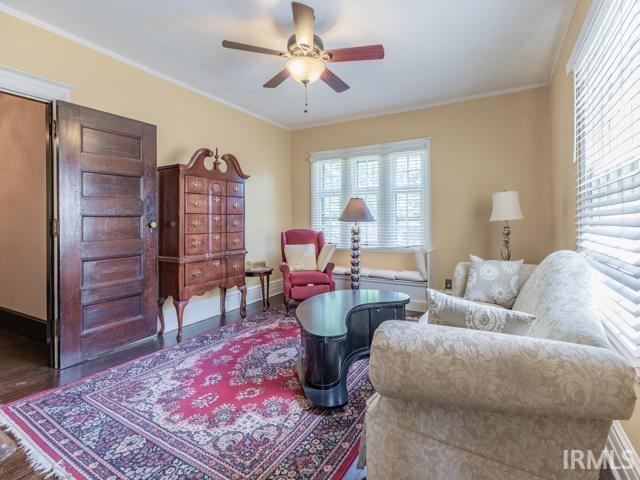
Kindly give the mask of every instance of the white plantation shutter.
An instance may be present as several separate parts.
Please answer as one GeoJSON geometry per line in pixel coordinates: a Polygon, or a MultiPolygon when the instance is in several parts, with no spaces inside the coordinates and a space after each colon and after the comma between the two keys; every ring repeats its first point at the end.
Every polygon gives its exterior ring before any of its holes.
{"type": "Polygon", "coordinates": [[[337,221],[350,197],[362,197],[377,221],[361,224],[361,247],[392,248],[426,245],[428,235],[428,153],[427,140],[414,140],[325,152],[318,152],[311,155],[311,180],[312,228],[324,231],[326,240],[341,246],[350,246],[351,223],[337,221]]]}
{"type": "Polygon", "coordinates": [[[577,193],[578,250],[591,260],[601,282],[598,294],[598,303],[603,314],[610,336],[633,361],[640,366],[640,17],[640,2],[636,0],[596,0],[586,32],[573,61],[575,101],[575,147],[578,172],[577,193]]]}

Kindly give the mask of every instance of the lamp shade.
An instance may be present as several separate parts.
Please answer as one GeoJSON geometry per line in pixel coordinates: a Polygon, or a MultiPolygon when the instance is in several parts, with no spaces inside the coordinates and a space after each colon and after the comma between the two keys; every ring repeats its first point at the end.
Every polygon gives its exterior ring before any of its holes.
{"type": "Polygon", "coordinates": [[[354,197],[350,199],[339,218],[340,221],[347,222],[373,222],[375,219],[368,208],[365,202],[362,198],[354,197]]]}
{"type": "Polygon", "coordinates": [[[524,218],[519,203],[519,196],[517,191],[505,191],[501,192],[494,192],[492,195],[492,200],[493,206],[490,221],[501,221],[518,220],[524,218]]]}

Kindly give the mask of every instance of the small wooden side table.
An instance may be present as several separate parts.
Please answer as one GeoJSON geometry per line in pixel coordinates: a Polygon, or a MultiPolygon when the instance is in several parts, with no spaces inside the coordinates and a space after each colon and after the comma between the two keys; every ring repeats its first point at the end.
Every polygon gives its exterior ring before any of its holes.
{"type": "Polygon", "coordinates": [[[245,271],[245,277],[259,277],[261,286],[262,296],[263,311],[266,311],[270,304],[269,300],[270,278],[274,268],[266,267],[261,267],[245,271]],[[266,297],[265,294],[265,277],[266,279],[266,297]]]}

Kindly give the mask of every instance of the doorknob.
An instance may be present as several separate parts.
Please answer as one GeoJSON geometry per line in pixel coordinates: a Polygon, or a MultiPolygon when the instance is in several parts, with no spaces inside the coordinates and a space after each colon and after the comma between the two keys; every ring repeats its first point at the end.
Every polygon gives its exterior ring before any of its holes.
{"type": "Polygon", "coordinates": [[[148,223],[148,227],[151,229],[156,229],[158,227],[158,223],[156,221],[152,221],[148,223]]]}

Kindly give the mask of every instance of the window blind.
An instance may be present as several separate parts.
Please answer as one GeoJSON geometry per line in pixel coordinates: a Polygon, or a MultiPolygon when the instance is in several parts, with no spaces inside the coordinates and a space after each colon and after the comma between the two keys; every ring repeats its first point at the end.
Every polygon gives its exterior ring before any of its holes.
{"type": "Polygon", "coordinates": [[[427,219],[428,166],[426,141],[421,142],[411,141],[369,146],[337,151],[315,153],[311,155],[311,178],[312,228],[324,231],[326,240],[339,246],[349,246],[351,224],[338,221],[340,215],[350,197],[359,197],[364,199],[376,221],[361,224],[361,243],[362,247],[393,248],[425,245],[428,230],[427,219]]]}
{"type": "Polygon", "coordinates": [[[605,0],[594,3],[594,13],[573,64],[575,109],[575,151],[577,170],[577,246],[579,251],[591,261],[600,283],[597,300],[611,338],[636,364],[640,366],[640,68],[640,3],[636,0],[605,0]]]}

